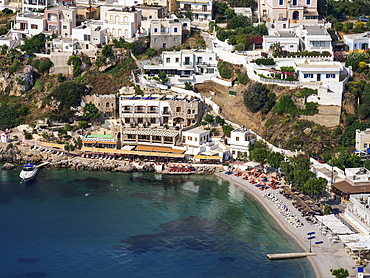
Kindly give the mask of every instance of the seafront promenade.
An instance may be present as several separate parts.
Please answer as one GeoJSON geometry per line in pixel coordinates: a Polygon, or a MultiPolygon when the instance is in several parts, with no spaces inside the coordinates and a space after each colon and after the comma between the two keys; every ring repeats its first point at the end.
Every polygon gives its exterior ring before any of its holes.
{"type": "MultiPolygon", "coordinates": [[[[346,252],[341,242],[334,244],[333,245],[326,236],[322,235],[320,229],[306,221],[303,217],[299,217],[304,226],[298,228],[289,223],[285,217],[279,212],[274,202],[262,196],[267,192],[259,189],[248,181],[233,175],[226,175],[223,173],[216,173],[217,176],[230,182],[244,191],[254,198],[257,202],[261,204],[264,208],[279,225],[282,229],[296,241],[305,252],[309,252],[309,240],[307,240],[307,233],[314,232],[316,237],[314,241],[323,241],[324,244],[316,245],[312,241],[312,251],[318,255],[308,257],[311,263],[317,277],[326,278],[335,277],[330,274],[330,269],[336,269],[343,268],[348,270],[351,278],[356,276],[358,270],[354,269],[355,263],[346,252]]],[[[282,200],[292,213],[299,216],[302,214],[292,205],[291,200],[286,199],[283,195],[279,194],[279,190],[272,190],[270,189],[266,191],[275,195],[282,200]]],[[[365,275],[364,277],[369,277],[365,275]]]]}

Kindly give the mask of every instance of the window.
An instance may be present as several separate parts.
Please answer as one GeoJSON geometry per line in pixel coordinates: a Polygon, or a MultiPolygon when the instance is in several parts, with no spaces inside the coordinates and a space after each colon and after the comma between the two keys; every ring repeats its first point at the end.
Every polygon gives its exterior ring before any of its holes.
{"type": "Polygon", "coordinates": [[[290,48],[293,48],[294,46],[295,45],[290,45],[290,48]]]}
{"type": "Polygon", "coordinates": [[[174,38],[174,42],[177,42],[177,38],[174,38]]]}
{"type": "Polygon", "coordinates": [[[357,46],[357,44],[354,44],[354,48],[358,47],[357,46]]]}
{"type": "Polygon", "coordinates": [[[235,155],[235,150],[233,150],[232,153],[232,155],[235,155]]]}
{"type": "Polygon", "coordinates": [[[162,28],[162,33],[165,33],[166,32],[166,28],[162,28]]]}
{"type": "Polygon", "coordinates": [[[194,138],[195,140],[196,143],[198,138],[197,137],[194,138]]]}
{"type": "Polygon", "coordinates": [[[68,13],[67,15],[68,19],[70,15],[68,13]]]}
{"type": "Polygon", "coordinates": [[[313,74],[304,74],[304,78],[313,78],[313,74]]]}
{"type": "Polygon", "coordinates": [[[157,28],[154,28],[154,32],[157,33],[157,28]]]}
{"type": "Polygon", "coordinates": [[[63,25],[63,30],[64,30],[68,29],[67,25],[63,25]]]}
{"type": "Polygon", "coordinates": [[[307,0],[306,3],[308,5],[310,5],[311,0],[307,0]]]}
{"type": "Polygon", "coordinates": [[[367,148],[367,143],[365,143],[364,146],[364,148],[367,148]]]}
{"type": "Polygon", "coordinates": [[[177,28],[174,28],[174,32],[177,32],[177,28]]]}
{"type": "Polygon", "coordinates": [[[326,78],[335,78],[335,74],[326,74],[326,78]]]}
{"type": "Polygon", "coordinates": [[[84,41],[90,41],[90,35],[88,35],[84,34],[84,41]]]}
{"type": "Polygon", "coordinates": [[[239,137],[236,137],[236,141],[239,141],[239,137]]]}
{"type": "Polygon", "coordinates": [[[166,63],[170,63],[170,58],[166,58],[166,63]]]}
{"type": "Polygon", "coordinates": [[[192,137],[190,136],[188,136],[188,140],[191,141],[192,141],[192,137]]]}
{"type": "Polygon", "coordinates": [[[184,23],[183,26],[187,26],[187,23],[184,23]]]}
{"type": "Polygon", "coordinates": [[[279,0],[279,4],[280,6],[284,5],[284,0],[279,0]]]}
{"type": "Polygon", "coordinates": [[[157,38],[154,38],[154,42],[157,42],[157,38]]]}
{"type": "Polygon", "coordinates": [[[70,48],[67,46],[65,46],[66,51],[68,49],[70,48]]]}
{"type": "Polygon", "coordinates": [[[38,29],[38,26],[35,24],[31,24],[31,29],[38,29]]]}
{"type": "Polygon", "coordinates": [[[95,37],[94,36],[94,41],[97,41],[99,39],[95,37]]]}
{"type": "Polygon", "coordinates": [[[212,61],[212,57],[209,57],[209,61],[212,61]]]}
{"type": "Polygon", "coordinates": [[[83,19],[83,15],[79,15],[79,18],[82,19],[83,19]]]}
{"type": "Polygon", "coordinates": [[[179,58],[175,58],[175,62],[178,63],[179,63],[179,58]]]}

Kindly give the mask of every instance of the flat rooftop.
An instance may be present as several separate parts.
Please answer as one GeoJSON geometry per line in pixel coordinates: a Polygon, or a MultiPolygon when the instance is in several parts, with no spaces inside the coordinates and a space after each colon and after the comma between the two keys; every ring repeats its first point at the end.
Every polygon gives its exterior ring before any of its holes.
{"type": "Polygon", "coordinates": [[[329,34],[326,29],[327,28],[322,27],[306,26],[305,25],[305,30],[307,30],[307,34],[310,35],[329,35],[329,34]]]}
{"type": "Polygon", "coordinates": [[[197,127],[197,128],[190,129],[182,132],[185,133],[189,132],[195,134],[201,134],[209,132],[209,130],[204,130],[197,127]]]}

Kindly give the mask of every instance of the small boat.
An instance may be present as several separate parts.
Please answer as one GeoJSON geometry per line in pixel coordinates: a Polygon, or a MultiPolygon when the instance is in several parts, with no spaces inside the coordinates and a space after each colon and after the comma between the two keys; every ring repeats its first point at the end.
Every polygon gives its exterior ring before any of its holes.
{"type": "Polygon", "coordinates": [[[31,163],[26,163],[28,164],[25,164],[23,169],[20,174],[20,178],[24,181],[29,181],[33,179],[36,176],[38,169],[37,169],[35,164],[31,163]]]}

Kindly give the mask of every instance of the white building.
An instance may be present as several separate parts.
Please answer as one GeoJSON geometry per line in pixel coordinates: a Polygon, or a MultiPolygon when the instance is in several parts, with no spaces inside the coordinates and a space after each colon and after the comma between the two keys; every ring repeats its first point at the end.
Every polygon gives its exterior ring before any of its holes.
{"type": "Polygon", "coordinates": [[[30,11],[35,12],[35,11],[44,9],[51,6],[55,6],[56,1],[52,0],[24,0],[23,6],[23,10],[26,11],[30,11]]]}
{"type": "Polygon", "coordinates": [[[76,49],[87,50],[96,49],[103,46],[104,44],[108,43],[109,39],[108,37],[107,30],[102,27],[103,22],[99,21],[92,21],[84,23],[81,25],[72,29],[72,34],[71,38],[75,41],[76,39],[79,43],[79,47],[76,49]]]}
{"type": "Polygon", "coordinates": [[[256,136],[250,129],[246,129],[243,127],[231,131],[230,138],[228,141],[229,146],[230,144],[231,157],[235,159],[240,158],[244,152],[248,157],[249,155],[249,149],[250,145],[254,143],[256,140],[256,136]]]}
{"type": "Polygon", "coordinates": [[[368,154],[370,150],[369,151],[370,145],[370,130],[369,128],[363,131],[359,130],[356,130],[355,140],[356,144],[355,142],[356,153],[359,154],[368,154]]]}
{"type": "Polygon", "coordinates": [[[4,143],[8,143],[10,138],[9,139],[10,135],[9,131],[6,131],[2,133],[1,136],[1,142],[4,143]]]}
{"type": "Polygon", "coordinates": [[[264,52],[270,52],[270,47],[275,44],[279,43],[283,50],[290,52],[298,52],[300,48],[300,40],[299,38],[294,32],[290,31],[278,31],[274,29],[270,30],[269,29],[269,34],[263,36],[263,44],[262,42],[264,52]]]}
{"type": "Polygon", "coordinates": [[[343,35],[343,42],[348,45],[349,52],[362,52],[366,51],[369,47],[370,41],[370,32],[366,32],[362,33],[358,33],[354,34],[343,35]]]}
{"type": "Polygon", "coordinates": [[[47,30],[47,22],[45,18],[43,13],[26,12],[21,14],[17,13],[14,24],[12,27],[11,31],[17,38],[22,39],[25,37],[31,37],[47,30]]]}
{"type": "Polygon", "coordinates": [[[351,194],[350,201],[346,205],[345,211],[344,215],[358,228],[366,235],[370,235],[370,211],[369,207],[370,201],[370,194],[359,193],[361,194],[351,194]]]}
{"type": "Polygon", "coordinates": [[[161,59],[158,65],[153,65],[147,64],[142,66],[146,74],[152,75],[157,74],[162,71],[169,75],[169,84],[182,84],[185,82],[200,83],[206,80],[211,80],[212,77],[217,76],[218,72],[217,67],[218,64],[216,54],[208,50],[179,50],[181,51],[162,52],[161,59]]]}
{"type": "Polygon", "coordinates": [[[302,25],[296,28],[296,32],[297,36],[301,38],[304,43],[305,47],[305,50],[310,51],[315,51],[322,52],[327,51],[331,53],[333,53],[333,51],[331,43],[332,39],[325,26],[322,25],[318,26],[302,26],[302,25]]]}
{"type": "Polygon", "coordinates": [[[186,13],[187,11],[191,11],[192,15],[192,20],[200,21],[200,22],[204,21],[208,22],[212,20],[212,12],[214,1],[212,0],[179,0],[177,1],[179,4],[179,8],[182,13],[186,13]]]}
{"type": "Polygon", "coordinates": [[[346,69],[342,63],[338,62],[331,62],[325,61],[321,62],[294,62],[293,66],[298,76],[298,80],[305,83],[309,88],[310,84],[315,85],[327,88],[328,93],[332,92],[334,94],[326,96],[327,101],[330,102],[326,105],[332,105],[334,100],[337,100],[334,102],[341,102],[341,96],[345,89],[345,85],[347,82],[351,74],[351,69],[346,69]],[[335,93],[338,95],[334,95],[335,93]]]}
{"type": "Polygon", "coordinates": [[[331,167],[333,166],[326,164],[328,163],[321,163],[314,159],[315,158],[310,158],[311,165],[311,169],[310,170],[314,173],[315,173],[317,178],[321,177],[327,180],[327,184],[328,188],[327,187],[328,192],[331,192],[331,188],[333,182],[334,183],[341,181],[345,179],[345,175],[344,171],[343,171],[337,167],[331,167]]]}
{"type": "Polygon", "coordinates": [[[76,7],[61,7],[53,7],[45,10],[44,15],[47,22],[47,31],[43,32],[50,35],[54,34],[65,37],[70,37],[72,33],[72,28],[76,27],[76,7]]]}
{"type": "Polygon", "coordinates": [[[234,7],[234,10],[235,14],[244,16],[249,17],[251,18],[253,14],[252,9],[251,7],[234,7]]]}
{"type": "Polygon", "coordinates": [[[142,14],[141,10],[136,10],[134,7],[130,8],[124,8],[116,6],[102,6],[101,9],[100,15],[103,22],[103,26],[107,31],[108,35],[112,38],[117,38],[124,37],[125,40],[132,41],[136,34],[140,30],[141,24],[142,14]]]}
{"type": "Polygon", "coordinates": [[[211,141],[210,131],[209,130],[205,130],[198,128],[194,128],[182,132],[182,140],[183,144],[188,146],[197,148],[206,143],[210,141],[211,141]]]}

